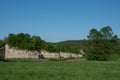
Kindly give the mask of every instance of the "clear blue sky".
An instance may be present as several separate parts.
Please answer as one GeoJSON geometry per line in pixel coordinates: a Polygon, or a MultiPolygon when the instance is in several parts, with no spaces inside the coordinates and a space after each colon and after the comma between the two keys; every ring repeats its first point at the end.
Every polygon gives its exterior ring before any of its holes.
{"type": "Polygon", "coordinates": [[[9,33],[18,33],[22,32],[24,33],[28,33],[31,35],[36,35],[41,36],[41,38],[47,41],[53,42],[67,40],[74,40],[85,39],[88,34],[90,29],[94,28],[99,29],[104,26],[108,26],[107,25],[111,26],[114,32],[120,37],[120,0],[0,0],[0,39],[2,39],[7,36],[8,36],[9,33]]]}

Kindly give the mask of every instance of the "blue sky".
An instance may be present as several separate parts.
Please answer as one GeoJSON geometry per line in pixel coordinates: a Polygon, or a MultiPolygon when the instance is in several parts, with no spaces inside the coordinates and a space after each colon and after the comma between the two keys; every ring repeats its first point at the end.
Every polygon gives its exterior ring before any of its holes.
{"type": "Polygon", "coordinates": [[[31,35],[36,35],[41,36],[41,38],[47,41],[51,42],[55,42],[67,40],[74,40],[85,39],[88,34],[90,29],[94,28],[99,29],[105,26],[111,26],[115,34],[117,34],[120,38],[120,0],[0,0],[0,39],[2,39],[7,36],[8,36],[9,33],[18,33],[22,32],[24,33],[28,33],[31,35]]]}

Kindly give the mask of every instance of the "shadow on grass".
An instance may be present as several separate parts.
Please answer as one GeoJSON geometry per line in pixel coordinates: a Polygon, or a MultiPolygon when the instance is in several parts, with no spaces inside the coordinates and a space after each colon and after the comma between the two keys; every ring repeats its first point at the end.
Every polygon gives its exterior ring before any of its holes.
{"type": "Polygon", "coordinates": [[[22,58],[23,59],[19,58],[15,58],[13,59],[7,59],[3,62],[37,62],[42,60],[46,60],[44,59],[32,59],[28,58],[30,59],[22,58]]]}

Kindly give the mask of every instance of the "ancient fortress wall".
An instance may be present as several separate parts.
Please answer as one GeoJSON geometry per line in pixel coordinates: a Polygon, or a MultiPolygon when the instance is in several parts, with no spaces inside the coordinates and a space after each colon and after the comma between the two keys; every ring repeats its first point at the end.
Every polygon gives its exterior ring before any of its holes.
{"type": "Polygon", "coordinates": [[[68,53],[59,52],[61,53],[51,53],[44,51],[43,51],[40,53],[36,51],[20,50],[19,50],[15,48],[10,48],[7,44],[5,47],[5,58],[34,58],[38,59],[39,57],[39,55],[41,55],[45,58],[61,58],[59,57],[68,58],[78,58],[82,57],[82,54],[78,54],[68,53]]]}

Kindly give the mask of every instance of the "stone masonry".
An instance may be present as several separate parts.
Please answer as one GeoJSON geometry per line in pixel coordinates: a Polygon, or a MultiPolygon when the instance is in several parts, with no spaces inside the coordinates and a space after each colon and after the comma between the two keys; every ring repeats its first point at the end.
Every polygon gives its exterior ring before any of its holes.
{"type": "Polygon", "coordinates": [[[82,57],[82,54],[79,54],[67,53],[62,52],[58,53],[52,52],[54,53],[50,53],[46,51],[41,51],[41,53],[36,51],[24,50],[19,50],[15,48],[10,48],[10,46],[6,44],[5,47],[5,58],[34,58],[39,59],[40,58],[39,55],[42,55],[43,58],[61,58],[59,57],[68,58],[78,58],[82,57]]]}

